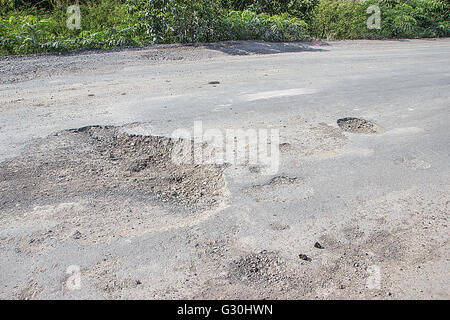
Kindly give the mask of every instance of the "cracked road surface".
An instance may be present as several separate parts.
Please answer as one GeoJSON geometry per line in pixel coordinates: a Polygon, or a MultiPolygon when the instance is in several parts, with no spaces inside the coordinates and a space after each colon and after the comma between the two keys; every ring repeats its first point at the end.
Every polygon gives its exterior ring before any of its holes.
{"type": "Polygon", "coordinates": [[[449,299],[449,176],[450,39],[292,43],[232,42],[194,46],[174,46],[0,58],[0,298],[27,299],[172,299],[263,299],[449,299]],[[279,129],[279,164],[274,174],[255,164],[176,164],[171,159],[176,146],[171,134],[180,128],[192,132],[199,121],[204,130],[279,129]]]}

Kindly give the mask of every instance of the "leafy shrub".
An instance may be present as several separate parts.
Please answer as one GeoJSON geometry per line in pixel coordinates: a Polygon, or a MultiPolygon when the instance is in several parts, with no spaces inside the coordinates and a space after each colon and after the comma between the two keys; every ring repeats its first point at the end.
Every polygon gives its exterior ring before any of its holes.
{"type": "Polygon", "coordinates": [[[240,11],[249,10],[259,13],[266,13],[270,15],[279,15],[285,13],[287,13],[295,17],[308,21],[310,20],[312,11],[318,4],[320,0],[222,0],[223,6],[229,9],[240,11]]]}
{"type": "Polygon", "coordinates": [[[329,39],[391,38],[435,37],[449,36],[450,25],[449,6],[447,1],[439,0],[370,0],[366,1],[344,0],[244,0],[80,0],[82,22],[80,30],[70,30],[66,25],[67,16],[66,9],[74,0],[1,0],[0,21],[0,55],[61,51],[85,48],[111,48],[117,46],[140,46],[153,43],[196,42],[210,42],[224,40],[243,40],[292,41],[309,39],[308,34],[316,38],[329,39]],[[374,3],[381,8],[381,30],[368,30],[366,23],[368,16],[366,9],[374,3]]]}
{"type": "Polygon", "coordinates": [[[255,40],[278,41],[296,41],[308,39],[307,30],[307,24],[303,21],[285,14],[271,16],[267,14],[258,14],[248,10],[242,12],[236,11],[231,11],[224,20],[228,34],[224,35],[226,39],[235,40],[247,40],[251,39],[255,40]]]}
{"type": "Polygon", "coordinates": [[[81,7],[82,19],[81,30],[70,30],[66,25],[67,15],[66,6],[62,5],[56,7],[51,14],[44,13],[40,10],[35,10],[36,15],[15,12],[8,17],[0,18],[0,54],[27,54],[32,53],[62,51],[85,48],[109,48],[126,45],[140,45],[144,44],[134,26],[135,22],[128,14],[124,5],[120,5],[117,1],[104,1],[100,4],[87,0],[81,7]]]}
{"type": "Polygon", "coordinates": [[[206,0],[195,1],[191,0],[177,1],[176,6],[171,0],[137,1],[130,0],[126,6],[113,1],[104,1],[98,5],[91,1],[81,5],[82,21],[81,30],[71,30],[66,27],[66,6],[57,6],[50,15],[37,10],[35,15],[17,12],[0,20],[0,55],[63,51],[84,48],[110,48],[118,46],[137,46],[160,42],[161,43],[187,42],[253,39],[275,41],[286,41],[303,40],[307,38],[307,23],[286,14],[277,15],[259,14],[248,10],[227,12],[218,5],[219,1],[213,2],[206,0]]]}
{"type": "Polygon", "coordinates": [[[2,19],[0,21],[0,31],[2,35],[0,42],[2,54],[9,53],[33,53],[38,51],[42,42],[45,41],[45,31],[47,24],[51,22],[48,20],[43,20],[39,21],[35,16],[16,17],[12,16],[8,20],[2,19]]]}
{"type": "Polygon", "coordinates": [[[250,10],[226,12],[221,6],[220,1],[212,0],[155,0],[151,1],[129,0],[128,5],[131,14],[137,15],[139,23],[139,29],[147,34],[153,42],[207,42],[223,40],[262,39],[277,41],[288,40],[300,40],[305,38],[307,25],[302,21],[287,14],[275,15],[271,16],[264,13],[258,14],[250,10]]]}
{"type": "Polygon", "coordinates": [[[362,34],[366,32],[366,9],[368,6],[366,3],[357,1],[346,1],[322,0],[319,4],[314,13],[314,17],[311,26],[311,32],[315,37],[325,39],[356,39],[362,37],[362,34]]]}
{"type": "Polygon", "coordinates": [[[153,0],[149,1],[143,0],[128,0],[127,3],[130,14],[136,15],[139,24],[139,28],[149,36],[154,43],[165,42],[187,42],[210,41],[217,40],[216,31],[220,29],[220,23],[225,13],[218,0],[153,0]]]}
{"type": "Polygon", "coordinates": [[[329,39],[351,39],[374,38],[407,38],[430,37],[444,37],[449,35],[450,26],[449,21],[449,8],[446,2],[439,0],[384,0],[380,1],[372,0],[363,2],[357,1],[331,0],[321,0],[318,6],[314,11],[313,20],[310,27],[310,31],[312,35],[318,38],[329,39]],[[366,25],[368,14],[365,12],[370,5],[379,5],[381,12],[381,30],[369,30],[366,25]]]}
{"type": "Polygon", "coordinates": [[[447,2],[435,0],[412,0],[402,1],[384,0],[382,3],[382,33],[384,37],[408,38],[429,37],[444,37],[450,35],[450,15],[449,6],[447,2]]]}

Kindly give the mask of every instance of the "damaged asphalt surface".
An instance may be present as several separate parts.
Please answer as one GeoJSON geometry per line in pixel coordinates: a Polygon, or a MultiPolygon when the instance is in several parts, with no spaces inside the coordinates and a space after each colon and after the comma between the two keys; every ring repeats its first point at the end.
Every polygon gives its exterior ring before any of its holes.
{"type": "Polygon", "coordinates": [[[27,299],[164,299],[175,298],[198,299],[405,299],[450,298],[448,224],[450,195],[449,178],[450,39],[393,41],[357,41],[294,43],[232,42],[194,46],[174,46],[0,58],[0,298],[27,299]],[[202,121],[203,129],[280,129],[280,162],[277,174],[268,174],[256,164],[174,164],[170,157],[175,146],[170,134],[178,129],[193,130],[195,121],[202,121]],[[71,286],[74,275],[79,277],[79,287],[71,286]]]}

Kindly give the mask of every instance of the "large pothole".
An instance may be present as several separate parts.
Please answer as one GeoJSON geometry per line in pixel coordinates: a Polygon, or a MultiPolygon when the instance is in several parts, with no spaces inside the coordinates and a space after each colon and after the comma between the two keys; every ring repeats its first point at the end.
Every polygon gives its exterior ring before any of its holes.
{"type": "Polygon", "coordinates": [[[337,120],[338,125],[343,131],[355,133],[372,134],[381,133],[384,131],[381,127],[374,123],[370,121],[364,119],[351,117],[342,118],[337,120]]]}
{"type": "MultiPolygon", "coordinates": [[[[154,230],[161,230],[195,224],[204,219],[224,206],[227,201],[226,181],[223,176],[224,166],[204,164],[177,164],[172,161],[172,153],[176,142],[166,137],[131,135],[123,132],[120,127],[106,126],[91,126],[78,129],[64,131],[37,141],[28,147],[27,151],[19,157],[10,159],[0,164],[0,205],[2,209],[1,224],[7,226],[12,220],[28,228],[32,243],[46,236],[41,231],[49,232],[52,238],[71,237],[74,232],[78,232],[76,238],[88,240],[108,240],[115,237],[135,235],[154,230]]],[[[2,234],[8,231],[6,226],[2,234]]],[[[12,230],[18,229],[11,225],[12,230]]]]}

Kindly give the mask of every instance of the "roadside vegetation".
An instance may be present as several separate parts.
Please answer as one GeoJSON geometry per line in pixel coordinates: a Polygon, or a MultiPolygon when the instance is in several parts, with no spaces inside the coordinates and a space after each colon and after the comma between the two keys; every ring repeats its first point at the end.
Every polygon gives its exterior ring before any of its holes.
{"type": "Polygon", "coordinates": [[[210,42],[228,40],[296,41],[314,39],[373,39],[396,38],[449,37],[450,23],[449,3],[444,0],[369,0],[365,1],[343,0],[91,0],[79,1],[81,12],[81,29],[71,29],[67,27],[67,20],[71,14],[66,12],[68,7],[77,1],[70,0],[0,0],[0,55],[7,55],[65,51],[86,48],[100,48],[105,49],[120,46],[140,46],[157,43],[175,43],[210,42]],[[370,15],[366,10],[372,5],[380,6],[381,24],[379,29],[368,29],[367,20],[370,15]]]}

